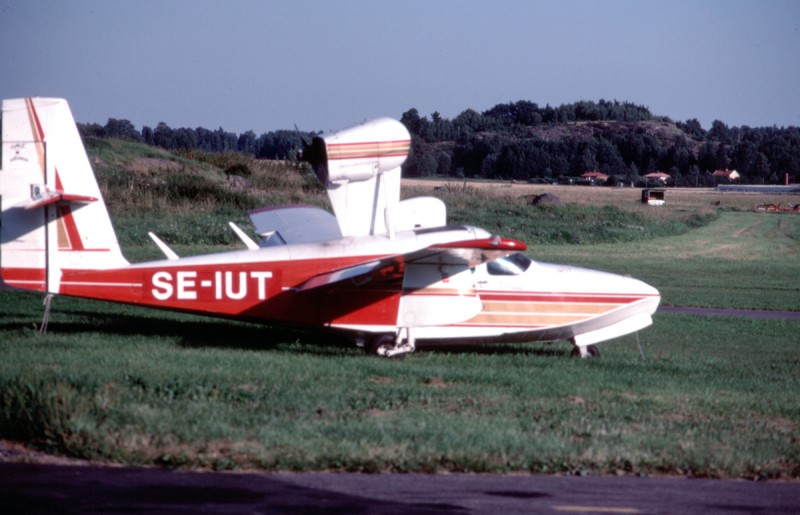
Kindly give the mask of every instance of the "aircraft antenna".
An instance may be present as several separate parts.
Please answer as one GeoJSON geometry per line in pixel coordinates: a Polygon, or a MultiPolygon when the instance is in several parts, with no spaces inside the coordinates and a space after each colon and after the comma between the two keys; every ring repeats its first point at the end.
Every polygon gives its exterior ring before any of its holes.
{"type": "Polygon", "coordinates": [[[39,331],[40,334],[46,334],[49,322],[50,316],[51,307],[52,299],[54,295],[53,293],[48,293],[43,300],[43,304],[45,308],[41,325],[39,331]]]}
{"type": "Polygon", "coordinates": [[[641,347],[638,331],[635,334],[637,344],[640,355],[643,361],[646,361],[645,354],[644,356],[642,345],[641,347]]]}

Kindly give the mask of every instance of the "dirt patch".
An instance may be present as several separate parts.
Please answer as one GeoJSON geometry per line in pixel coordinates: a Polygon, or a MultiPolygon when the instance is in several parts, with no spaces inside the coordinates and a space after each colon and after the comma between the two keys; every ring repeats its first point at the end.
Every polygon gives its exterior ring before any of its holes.
{"type": "Polygon", "coordinates": [[[387,417],[391,415],[390,411],[373,408],[363,410],[363,414],[369,417],[378,418],[383,418],[387,417]]]}
{"type": "Polygon", "coordinates": [[[385,385],[394,383],[394,381],[392,377],[384,376],[370,376],[368,379],[371,383],[376,384],[383,384],[385,385]]]}
{"type": "Polygon", "coordinates": [[[426,385],[436,388],[446,388],[449,386],[443,379],[439,377],[434,376],[428,378],[424,381],[426,385]]]}
{"type": "Polygon", "coordinates": [[[761,233],[763,230],[763,220],[760,220],[753,224],[738,230],[733,233],[733,237],[735,238],[750,237],[755,234],[761,233]]]}
{"type": "Polygon", "coordinates": [[[105,463],[100,463],[87,460],[72,458],[49,454],[31,448],[20,442],[5,440],[0,440],[0,462],[9,463],[35,463],[39,464],[80,466],[97,465],[108,465],[105,463]]]}
{"type": "Polygon", "coordinates": [[[797,437],[798,431],[797,431],[799,424],[792,420],[780,417],[775,417],[768,420],[767,423],[772,430],[784,434],[793,436],[795,440],[800,440],[800,437],[797,437]]]}

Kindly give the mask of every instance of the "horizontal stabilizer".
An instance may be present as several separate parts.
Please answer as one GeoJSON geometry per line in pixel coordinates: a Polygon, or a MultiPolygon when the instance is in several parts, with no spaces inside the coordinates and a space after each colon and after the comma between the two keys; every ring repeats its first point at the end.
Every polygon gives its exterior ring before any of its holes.
{"type": "Polygon", "coordinates": [[[85,203],[96,202],[99,198],[91,196],[67,193],[59,190],[48,190],[42,191],[37,188],[33,188],[37,191],[32,192],[32,198],[19,204],[18,207],[22,207],[28,210],[60,202],[67,203],[85,203]]]}

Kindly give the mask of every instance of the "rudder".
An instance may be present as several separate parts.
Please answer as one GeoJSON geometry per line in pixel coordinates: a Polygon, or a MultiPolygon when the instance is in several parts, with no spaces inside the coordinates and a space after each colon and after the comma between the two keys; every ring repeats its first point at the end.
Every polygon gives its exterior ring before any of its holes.
{"type": "Polygon", "coordinates": [[[83,270],[116,268],[129,264],[123,257],[104,202],[68,104],[66,100],[49,98],[28,98],[2,101],[2,167],[0,171],[0,194],[2,205],[2,228],[0,254],[3,282],[10,286],[59,294],[62,269],[83,270]]]}

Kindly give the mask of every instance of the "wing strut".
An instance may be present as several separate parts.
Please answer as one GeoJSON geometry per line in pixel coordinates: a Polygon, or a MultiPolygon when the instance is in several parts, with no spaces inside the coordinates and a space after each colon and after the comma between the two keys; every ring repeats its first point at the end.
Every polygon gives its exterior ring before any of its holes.
{"type": "Polygon", "coordinates": [[[180,257],[171,249],[159,238],[152,232],[148,232],[149,237],[153,240],[168,260],[176,260],[180,257]]]}
{"type": "Polygon", "coordinates": [[[254,241],[240,228],[233,222],[229,222],[229,225],[239,238],[245,245],[249,250],[258,250],[259,248],[258,244],[254,241]]]}

